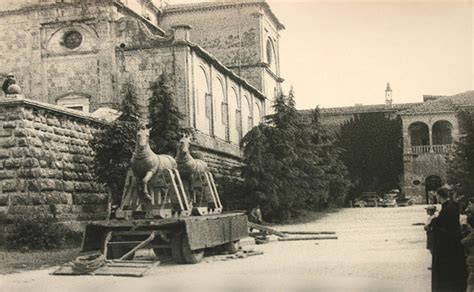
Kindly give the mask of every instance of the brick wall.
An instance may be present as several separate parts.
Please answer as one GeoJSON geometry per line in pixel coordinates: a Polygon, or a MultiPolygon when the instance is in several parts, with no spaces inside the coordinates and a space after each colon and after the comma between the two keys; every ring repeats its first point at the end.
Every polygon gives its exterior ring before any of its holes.
{"type": "Polygon", "coordinates": [[[82,220],[105,219],[106,215],[108,195],[104,187],[94,181],[92,174],[92,149],[88,146],[88,142],[101,123],[78,112],[64,110],[53,106],[29,100],[1,99],[0,105],[0,212],[11,214],[23,214],[37,211],[51,214],[55,208],[57,218],[63,221],[72,220],[82,220]]]}

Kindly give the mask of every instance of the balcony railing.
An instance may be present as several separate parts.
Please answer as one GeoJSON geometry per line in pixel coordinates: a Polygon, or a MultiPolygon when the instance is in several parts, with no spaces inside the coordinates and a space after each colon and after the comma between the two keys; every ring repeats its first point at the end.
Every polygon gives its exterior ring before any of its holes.
{"type": "Polygon", "coordinates": [[[441,145],[431,145],[433,146],[427,145],[415,146],[411,146],[412,154],[416,154],[418,155],[422,154],[437,153],[448,153],[454,150],[454,145],[452,144],[443,144],[441,145]]]}
{"type": "Polygon", "coordinates": [[[412,146],[412,154],[423,154],[430,153],[431,151],[431,146],[427,145],[424,145],[420,146],[412,146]]]}
{"type": "Polygon", "coordinates": [[[454,149],[454,145],[452,144],[445,144],[441,145],[434,145],[432,146],[434,154],[435,153],[446,153],[450,152],[454,149]]]}

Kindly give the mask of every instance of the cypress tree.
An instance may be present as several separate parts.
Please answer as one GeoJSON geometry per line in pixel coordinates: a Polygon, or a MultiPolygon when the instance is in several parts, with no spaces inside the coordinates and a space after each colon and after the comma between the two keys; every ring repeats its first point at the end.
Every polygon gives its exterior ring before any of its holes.
{"type": "Polygon", "coordinates": [[[124,84],[121,94],[123,98],[120,108],[121,115],[113,123],[106,125],[99,131],[89,143],[95,154],[93,163],[94,165],[94,173],[98,181],[105,184],[111,192],[113,201],[117,203],[120,202],[125,181],[126,174],[129,168],[131,157],[134,151],[136,140],[136,134],[139,128],[138,109],[138,99],[135,87],[130,83],[124,84]]]}
{"type": "Polygon", "coordinates": [[[172,80],[164,73],[159,76],[158,80],[153,83],[151,87],[152,94],[149,105],[149,116],[151,129],[150,136],[150,146],[155,153],[175,155],[176,153],[176,145],[182,134],[189,134],[190,130],[181,126],[182,120],[184,119],[185,115],[181,113],[174,103],[174,88],[172,80]]]}

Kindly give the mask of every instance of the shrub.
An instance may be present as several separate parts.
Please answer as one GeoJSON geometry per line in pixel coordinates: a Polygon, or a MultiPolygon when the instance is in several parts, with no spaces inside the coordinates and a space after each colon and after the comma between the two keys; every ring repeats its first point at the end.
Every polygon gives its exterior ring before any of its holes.
{"type": "Polygon", "coordinates": [[[53,218],[43,215],[29,215],[15,218],[6,237],[6,248],[10,250],[19,250],[23,251],[34,250],[47,250],[59,248],[69,245],[77,245],[80,241],[82,236],[80,232],[76,232],[71,230],[64,225],[58,222],[53,218]]]}

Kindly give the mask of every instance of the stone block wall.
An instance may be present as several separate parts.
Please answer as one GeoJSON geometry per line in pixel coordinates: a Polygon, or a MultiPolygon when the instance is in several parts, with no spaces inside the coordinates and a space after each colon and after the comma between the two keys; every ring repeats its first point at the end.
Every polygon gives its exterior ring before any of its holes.
{"type": "Polygon", "coordinates": [[[414,199],[418,203],[426,203],[426,179],[431,176],[438,176],[441,180],[441,184],[445,184],[447,181],[447,168],[445,155],[441,154],[428,153],[420,155],[414,155],[404,154],[404,163],[403,184],[402,189],[406,196],[414,199]]]}
{"type": "Polygon", "coordinates": [[[108,195],[104,186],[95,182],[92,173],[93,150],[88,146],[88,142],[92,137],[94,132],[101,126],[101,122],[76,111],[68,110],[34,101],[18,99],[1,99],[0,107],[0,212],[11,214],[25,214],[39,212],[55,215],[60,221],[105,219],[107,214],[108,195]]]}
{"type": "Polygon", "coordinates": [[[197,132],[195,135],[195,140],[193,143],[193,152],[198,154],[202,157],[196,157],[207,162],[209,169],[216,177],[227,176],[236,177],[237,175],[235,168],[242,165],[242,156],[240,148],[236,145],[230,144],[220,140],[211,138],[203,133],[197,132]]]}

